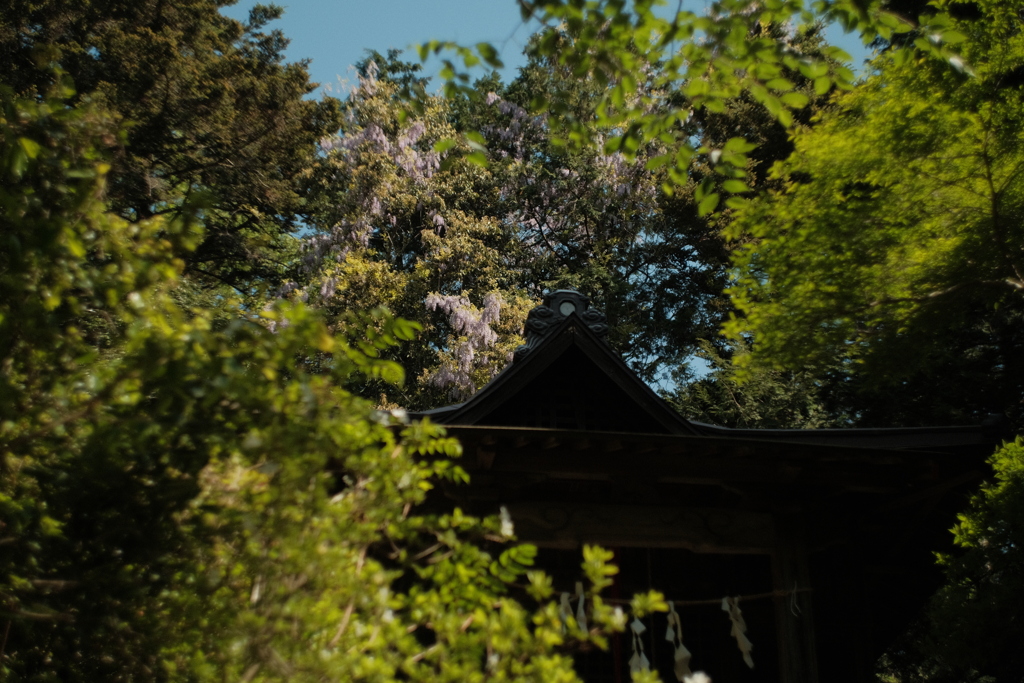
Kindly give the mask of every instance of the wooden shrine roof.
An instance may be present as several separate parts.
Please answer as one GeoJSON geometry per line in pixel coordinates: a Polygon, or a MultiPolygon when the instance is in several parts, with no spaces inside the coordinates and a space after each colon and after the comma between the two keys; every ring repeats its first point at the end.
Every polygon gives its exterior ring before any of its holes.
{"type": "Polygon", "coordinates": [[[590,430],[598,429],[652,433],[697,435],[698,431],[646,385],[604,341],[604,316],[585,309],[587,300],[576,292],[555,292],[551,305],[534,308],[527,323],[527,344],[517,349],[514,362],[465,403],[417,413],[442,424],[551,427],[590,430]],[[556,306],[571,305],[588,315],[551,313],[556,306]],[[547,311],[548,315],[538,315],[538,311],[547,311]]]}
{"type": "Polygon", "coordinates": [[[1001,435],[995,426],[950,426],[885,429],[737,429],[687,421],[645,384],[605,342],[607,327],[603,315],[589,308],[589,300],[575,291],[560,290],[547,296],[543,305],[530,312],[526,325],[527,344],[517,349],[513,363],[466,402],[414,414],[450,426],[574,430],[586,432],[597,438],[599,433],[615,432],[683,437],[705,437],[700,443],[712,451],[722,451],[721,441],[737,441],[737,451],[756,443],[765,452],[776,452],[783,446],[791,452],[817,453],[822,457],[830,451],[822,447],[857,449],[866,458],[873,452],[910,450],[984,457],[991,454],[1001,435]]]}

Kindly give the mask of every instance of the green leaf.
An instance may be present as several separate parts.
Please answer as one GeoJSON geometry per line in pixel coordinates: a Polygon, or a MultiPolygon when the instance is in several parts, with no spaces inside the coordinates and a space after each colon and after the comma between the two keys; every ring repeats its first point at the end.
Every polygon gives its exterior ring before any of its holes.
{"type": "Polygon", "coordinates": [[[24,149],[20,147],[11,151],[9,165],[9,171],[11,175],[15,180],[19,180],[22,176],[28,164],[28,157],[24,149]]]}
{"type": "Polygon", "coordinates": [[[837,82],[841,87],[852,85],[855,82],[856,78],[854,74],[850,69],[844,67],[840,67],[835,70],[837,82]]]}
{"type": "Polygon", "coordinates": [[[489,164],[486,154],[480,151],[473,151],[465,157],[468,162],[477,166],[486,168],[489,164]]]}
{"type": "Polygon", "coordinates": [[[659,155],[648,160],[645,166],[646,170],[651,171],[655,170],[664,166],[671,160],[671,155],[659,155]]]}
{"type": "Polygon", "coordinates": [[[87,253],[86,248],[82,241],[74,236],[68,236],[65,241],[65,244],[70,254],[76,258],[79,259],[83,258],[87,253]]]}
{"type": "Polygon", "coordinates": [[[741,137],[733,137],[727,141],[723,148],[723,152],[728,153],[732,153],[745,154],[752,151],[757,148],[757,144],[752,143],[741,137]]]}
{"type": "Polygon", "coordinates": [[[726,101],[718,97],[709,99],[703,101],[703,106],[709,111],[720,114],[726,112],[727,108],[726,101]]]}
{"type": "Polygon", "coordinates": [[[444,138],[439,140],[434,144],[433,149],[436,152],[443,154],[457,145],[457,141],[451,138],[444,138]]]}
{"type": "Polygon", "coordinates": [[[683,91],[685,95],[691,98],[696,98],[708,94],[710,91],[710,85],[705,79],[697,78],[690,81],[684,86],[683,91]]]}
{"type": "Polygon", "coordinates": [[[401,340],[408,341],[415,339],[417,333],[423,330],[423,326],[420,323],[402,318],[395,318],[393,322],[393,330],[396,337],[401,340]]]}
{"type": "Polygon", "coordinates": [[[844,49],[834,46],[826,46],[822,51],[827,57],[834,61],[846,64],[852,62],[852,58],[844,49]]]}
{"type": "Polygon", "coordinates": [[[718,193],[712,193],[703,198],[698,205],[698,216],[703,217],[709,215],[717,208],[720,197],[718,193]]]}
{"type": "Polygon", "coordinates": [[[763,103],[765,107],[774,117],[779,118],[784,110],[780,99],[771,95],[769,95],[764,98],[763,103]]]}
{"type": "Polygon", "coordinates": [[[469,131],[464,133],[464,137],[468,146],[472,149],[480,153],[486,154],[487,152],[486,141],[482,134],[476,131],[469,131]]]}
{"type": "Polygon", "coordinates": [[[804,108],[810,101],[808,96],[800,92],[789,92],[782,95],[780,99],[784,105],[796,109],[804,108]]]}
{"type": "Polygon", "coordinates": [[[819,61],[810,61],[808,62],[801,62],[799,68],[802,75],[809,79],[816,79],[828,75],[828,66],[826,63],[819,61]]]}
{"type": "Polygon", "coordinates": [[[490,43],[482,42],[476,45],[477,51],[486,63],[493,68],[502,68],[504,65],[500,59],[499,60],[498,51],[490,43]]]}
{"type": "Polygon", "coordinates": [[[401,386],[404,382],[405,376],[405,372],[401,365],[392,361],[375,361],[374,368],[374,375],[388,383],[397,386],[401,386]]]}
{"type": "Polygon", "coordinates": [[[37,157],[41,147],[36,141],[26,137],[19,137],[18,141],[21,147],[29,159],[34,159],[37,157]]]}
{"type": "Polygon", "coordinates": [[[767,88],[778,91],[786,91],[794,89],[794,84],[789,80],[782,78],[777,78],[769,81],[765,84],[767,88]]]}

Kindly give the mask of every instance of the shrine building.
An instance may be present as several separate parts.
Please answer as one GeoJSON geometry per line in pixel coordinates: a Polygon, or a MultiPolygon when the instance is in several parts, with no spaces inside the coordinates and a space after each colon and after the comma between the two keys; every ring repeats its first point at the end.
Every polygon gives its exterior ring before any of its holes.
{"type": "MultiPolygon", "coordinates": [[[[950,546],[949,530],[966,504],[966,493],[981,480],[1000,435],[988,426],[881,429],[731,429],[685,420],[641,380],[607,344],[605,315],[590,308],[587,296],[560,289],[527,316],[525,345],[518,348],[510,365],[468,401],[418,414],[441,424],[464,445],[462,465],[471,475],[470,485],[446,487],[446,494],[469,513],[484,515],[508,509],[519,540],[539,546],[538,564],[552,575],[556,590],[571,592],[581,577],[581,545],[594,544],[613,550],[620,573],[603,598],[625,601],[636,592],[656,589],[674,601],[691,670],[704,671],[717,683],[864,683],[874,680],[874,662],[909,627],[941,580],[932,552],[950,546]],[[721,602],[725,596],[738,596],[754,667],[745,662],[721,602]]],[[[646,630],[636,638],[630,631],[614,639],[608,652],[579,653],[576,666],[587,683],[627,683],[638,639],[646,661],[672,682],[677,647],[666,639],[667,615],[659,613],[642,621],[646,630]]],[[[571,595],[573,615],[579,602],[571,595]]]]}

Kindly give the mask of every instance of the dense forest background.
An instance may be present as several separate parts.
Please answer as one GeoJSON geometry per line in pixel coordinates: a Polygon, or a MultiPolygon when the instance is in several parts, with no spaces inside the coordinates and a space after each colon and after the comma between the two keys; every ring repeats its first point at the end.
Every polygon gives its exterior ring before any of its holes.
{"type": "MultiPolygon", "coordinates": [[[[860,82],[794,4],[719,3],[711,16],[664,19],[644,3],[521,3],[544,27],[529,44],[527,65],[509,83],[492,74],[468,80],[450,63],[441,91],[398,53],[369,52],[344,98],[315,98],[304,64],[284,61],[285,36],[271,28],[281,9],[258,5],[245,23],[225,18],[215,0],[61,2],[13,2],[0,19],[2,123],[0,298],[0,670],[8,680],[382,680],[573,680],[569,639],[604,640],[625,618],[599,600],[613,569],[600,549],[587,549],[583,563],[595,600],[594,631],[564,634],[546,577],[530,570],[532,548],[514,545],[504,520],[417,513],[438,478],[460,479],[459,445],[430,423],[408,423],[404,412],[465,400],[509,363],[528,311],[548,290],[576,288],[608,315],[611,346],[687,418],[738,427],[872,427],[999,423],[1008,435],[1024,429],[1024,133],[1022,8],[1006,1],[837,3],[829,16],[873,39],[877,54],[860,82]]],[[[1022,680],[1024,454],[1018,440],[993,456],[994,476],[970,502],[941,558],[949,580],[906,643],[881,664],[889,680],[1022,680]]],[[[424,51],[452,49],[466,65],[497,60],[492,48],[428,44],[424,51]]],[[[633,614],[666,608],[654,593],[636,598],[633,614]]]]}

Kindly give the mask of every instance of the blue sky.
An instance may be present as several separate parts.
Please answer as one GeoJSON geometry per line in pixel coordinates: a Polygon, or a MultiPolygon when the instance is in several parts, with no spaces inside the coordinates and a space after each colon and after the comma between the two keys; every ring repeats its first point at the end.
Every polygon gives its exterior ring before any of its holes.
{"type": "MultiPolygon", "coordinates": [[[[310,69],[313,80],[329,87],[355,79],[350,66],[363,58],[367,48],[384,53],[390,48],[406,49],[411,45],[434,39],[458,41],[463,44],[490,42],[498,48],[506,65],[503,75],[506,81],[514,77],[516,68],[524,63],[521,53],[531,33],[530,28],[522,23],[515,0],[290,0],[277,0],[285,9],[284,17],[273,24],[292,40],[286,56],[291,61],[307,58],[312,60],[310,69]]],[[[837,28],[828,33],[830,41],[841,46],[853,56],[857,68],[867,54],[856,37],[843,35],[837,28]]],[[[255,0],[241,0],[238,4],[222,11],[229,16],[244,20],[255,0]]],[[[415,62],[417,58],[411,51],[405,59],[415,62]]],[[[437,67],[427,64],[427,73],[436,72],[437,67]]]]}
{"type": "MultiPolygon", "coordinates": [[[[285,7],[285,16],[275,23],[292,41],[286,54],[289,60],[312,58],[310,69],[312,78],[323,85],[338,84],[339,79],[354,80],[352,65],[363,58],[368,48],[384,53],[390,48],[405,49],[432,39],[457,41],[464,44],[490,42],[498,48],[506,65],[503,75],[507,80],[514,77],[516,67],[524,63],[521,54],[531,32],[522,22],[515,0],[293,0],[274,3],[285,7]]],[[[241,0],[237,5],[225,9],[222,13],[243,20],[255,0],[241,0]]],[[[418,57],[410,51],[405,58],[409,61],[418,61],[418,57]]],[[[428,74],[438,69],[427,64],[428,74]]]]}

